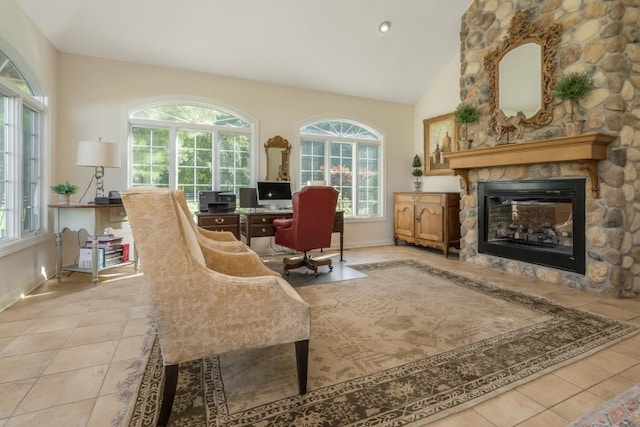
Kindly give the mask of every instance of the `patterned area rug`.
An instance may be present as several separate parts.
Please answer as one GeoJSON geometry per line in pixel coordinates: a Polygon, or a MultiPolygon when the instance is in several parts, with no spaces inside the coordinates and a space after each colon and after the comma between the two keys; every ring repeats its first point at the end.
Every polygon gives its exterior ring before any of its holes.
{"type": "MultiPolygon", "coordinates": [[[[178,391],[171,418],[171,426],[205,426],[214,427],[253,426],[378,426],[422,425],[463,409],[582,357],[635,332],[640,327],[554,304],[544,299],[528,296],[414,261],[393,261],[352,267],[366,274],[367,278],[298,288],[298,292],[312,307],[309,372],[309,394],[298,396],[293,344],[234,353],[180,365],[178,391]]],[[[159,347],[154,343],[130,418],[129,427],[153,425],[159,407],[162,379],[162,366],[159,347]]]]}
{"type": "Polygon", "coordinates": [[[624,393],[605,403],[591,413],[568,425],[567,427],[640,427],[640,385],[636,385],[624,393]]]}

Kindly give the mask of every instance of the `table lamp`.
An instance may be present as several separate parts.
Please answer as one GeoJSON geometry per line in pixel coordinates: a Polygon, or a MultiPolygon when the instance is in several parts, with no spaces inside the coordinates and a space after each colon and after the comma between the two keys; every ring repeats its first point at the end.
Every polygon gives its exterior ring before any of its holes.
{"type": "Polygon", "coordinates": [[[96,204],[99,198],[104,198],[104,188],[103,184],[104,168],[119,168],[121,164],[119,145],[120,144],[102,141],[100,137],[99,141],[83,140],[78,142],[76,162],[76,166],[95,167],[94,174],[96,189],[95,187],[96,204]]]}

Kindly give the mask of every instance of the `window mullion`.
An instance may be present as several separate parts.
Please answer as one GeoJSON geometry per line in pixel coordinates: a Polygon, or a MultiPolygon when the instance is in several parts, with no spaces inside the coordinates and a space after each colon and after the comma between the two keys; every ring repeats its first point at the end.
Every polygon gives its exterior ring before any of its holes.
{"type": "Polygon", "coordinates": [[[220,187],[221,159],[221,155],[215,155],[215,153],[221,153],[221,143],[220,130],[214,129],[212,132],[212,145],[211,162],[213,171],[212,172],[212,184],[213,188],[219,189],[220,187]]]}
{"type": "Polygon", "coordinates": [[[169,176],[169,188],[177,188],[178,180],[177,156],[178,148],[177,150],[178,136],[178,129],[175,125],[170,128],[169,142],[169,169],[170,173],[169,176]]]}

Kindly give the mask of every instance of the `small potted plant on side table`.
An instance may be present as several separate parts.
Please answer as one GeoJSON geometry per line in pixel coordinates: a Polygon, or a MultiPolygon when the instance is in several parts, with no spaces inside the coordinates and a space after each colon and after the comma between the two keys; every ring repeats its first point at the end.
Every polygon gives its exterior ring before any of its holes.
{"type": "Polygon", "coordinates": [[[554,95],[564,101],[570,101],[570,120],[562,123],[563,130],[566,136],[576,136],[581,134],[584,119],[576,119],[576,112],[578,100],[590,92],[593,87],[593,79],[587,73],[571,72],[560,77],[558,81],[553,85],[552,91],[554,95]]]}
{"type": "Polygon", "coordinates": [[[413,166],[412,175],[415,179],[414,184],[415,191],[421,191],[422,183],[420,178],[423,174],[422,165],[420,157],[416,154],[413,159],[412,168],[413,166]]]}
{"type": "Polygon", "coordinates": [[[68,180],[64,183],[58,184],[50,187],[53,192],[59,195],[59,199],[58,204],[69,204],[71,195],[76,193],[79,188],[77,185],[69,183],[68,180]]]}
{"type": "MultiPolygon", "coordinates": [[[[471,141],[468,136],[468,124],[478,121],[479,115],[477,108],[471,105],[465,104],[460,104],[457,108],[454,113],[454,117],[456,122],[462,125],[464,125],[462,134],[462,138],[460,140],[461,144],[456,147],[456,151],[460,149],[468,149],[471,141]]],[[[455,144],[460,144],[457,140],[455,144]]]]}

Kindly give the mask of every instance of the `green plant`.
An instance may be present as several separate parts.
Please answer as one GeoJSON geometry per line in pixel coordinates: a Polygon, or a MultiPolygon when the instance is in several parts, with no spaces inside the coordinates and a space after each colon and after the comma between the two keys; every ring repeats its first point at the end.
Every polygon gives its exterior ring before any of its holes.
{"type": "Polygon", "coordinates": [[[77,185],[72,184],[67,181],[64,183],[55,185],[51,187],[50,187],[53,192],[57,194],[72,194],[76,193],[79,188],[77,185]]]}
{"type": "Polygon", "coordinates": [[[422,163],[420,159],[419,155],[416,154],[413,159],[412,165],[413,169],[412,171],[412,175],[417,178],[423,175],[422,167],[422,163]]]}
{"type": "Polygon", "coordinates": [[[574,72],[570,72],[560,77],[551,90],[555,96],[563,100],[570,100],[570,120],[575,122],[575,112],[577,101],[593,89],[593,78],[586,73],[574,72]]]}
{"type": "Polygon", "coordinates": [[[454,117],[456,122],[464,125],[464,139],[467,139],[468,132],[467,131],[467,127],[469,123],[472,123],[477,121],[479,117],[479,113],[476,107],[466,104],[460,104],[454,112],[454,117]]]}

